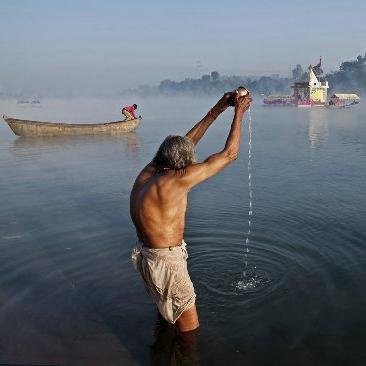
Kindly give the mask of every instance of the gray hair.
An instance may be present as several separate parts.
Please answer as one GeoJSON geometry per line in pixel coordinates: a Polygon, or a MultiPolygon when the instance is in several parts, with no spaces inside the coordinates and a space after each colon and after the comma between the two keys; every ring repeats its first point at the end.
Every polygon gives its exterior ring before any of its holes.
{"type": "Polygon", "coordinates": [[[195,150],[195,146],[191,140],[187,137],[180,136],[170,135],[163,141],[158,150],[153,160],[153,162],[157,170],[162,170],[165,168],[176,170],[184,169],[185,168],[196,161],[195,150]]]}

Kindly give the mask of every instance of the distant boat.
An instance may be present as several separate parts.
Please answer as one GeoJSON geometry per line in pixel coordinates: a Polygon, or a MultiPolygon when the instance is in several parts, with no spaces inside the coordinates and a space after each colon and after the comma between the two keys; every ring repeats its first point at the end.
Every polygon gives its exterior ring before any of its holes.
{"type": "Polygon", "coordinates": [[[17,103],[20,104],[26,104],[30,103],[29,100],[18,100],[17,103]]]}
{"type": "Polygon", "coordinates": [[[298,100],[296,105],[298,106],[296,107],[305,108],[312,107],[312,104],[310,100],[298,100]]]}
{"type": "Polygon", "coordinates": [[[288,95],[270,95],[263,99],[264,104],[268,106],[268,105],[273,106],[288,106],[293,105],[293,97],[288,95]]]}
{"type": "Polygon", "coordinates": [[[304,108],[305,107],[325,106],[326,102],[327,90],[329,88],[328,81],[322,79],[315,74],[314,69],[310,64],[308,70],[307,81],[295,81],[293,85],[291,86],[294,90],[292,95],[270,95],[263,100],[265,105],[276,106],[295,106],[304,108]]]}
{"type": "Polygon", "coordinates": [[[43,136],[88,135],[115,135],[121,133],[133,131],[139,124],[141,118],[125,121],[119,121],[103,123],[89,124],[81,124],[57,123],[34,121],[24,120],[12,118],[2,115],[5,121],[16,135],[30,137],[43,136]]]}
{"type": "Polygon", "coordinates": [[[31,104],[40,104],[40,101],[38,100],[33,100],[32,99],[31,104]]]}
{"type": "Polygon", "coordinates": [[[337,93],[332,95],[327,106],[327,107],[334,108],[343,108],[350,107],[356,105],[360,102],[360,97],[356,94],[337,93]]]}

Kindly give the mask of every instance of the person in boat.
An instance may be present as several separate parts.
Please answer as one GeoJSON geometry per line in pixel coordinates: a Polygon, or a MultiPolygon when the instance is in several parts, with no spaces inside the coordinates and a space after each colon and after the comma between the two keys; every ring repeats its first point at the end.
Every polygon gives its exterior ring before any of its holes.
{"type": "Polygon", "coordinates": [[[124,106],[121,111],[122,113],[125,117],[125,121],[132,120],[137,118],[135,112],[137,110],[137,106],[138,105],[134,104],[130,106],[124,106]]]}
{"type": "Polygon", "coordinates": [[[235,91],[224,95],[202,120],[197,123],[185,136],[169,136],[163,141],[151,162],[144,167],[135,180],[130,197],[130,215],[136,229],[138,240],[136,247],[132,250],[132,262],[144,281],[147,291],[152,297],[162,317],[168,322],[176,325],[179,331],[183,332],[193,330],[199,327],[199,323],[195,303],[196,296],[193,285],[187,270],[187,260],[188,256],[184,239],[185,217],[188,193],[192,188],[218,173],[230,164],[238,157],[241,133],[241,128],[244,112],[249,108],[251,100],[249,94],[241,96],[235,91]],[[224,148],[200,163],[196,162],[195,153],[195,148],[207,130],[220,114],[226,110],[229,104],[236,106],[234,116],[224,148]]]}

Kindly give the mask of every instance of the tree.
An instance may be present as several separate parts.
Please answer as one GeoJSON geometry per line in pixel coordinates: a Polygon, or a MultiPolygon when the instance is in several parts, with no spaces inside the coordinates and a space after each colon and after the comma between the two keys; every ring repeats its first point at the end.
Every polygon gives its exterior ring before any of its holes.
{"type": "Polygon", "coordinates": [[[302,78],[303,74],[304,73],[301,65],[299,64],[297,64],[295,68],[292,71],[292,75],[294,80],[300,80],[302,78]]]}
{"type": "Polygon", "coordinates": [[[211,77],[213,81],[215,81],[219,80],[220,76],[220,74],[216,71],[212,71],[211,73],[211,77]]]}

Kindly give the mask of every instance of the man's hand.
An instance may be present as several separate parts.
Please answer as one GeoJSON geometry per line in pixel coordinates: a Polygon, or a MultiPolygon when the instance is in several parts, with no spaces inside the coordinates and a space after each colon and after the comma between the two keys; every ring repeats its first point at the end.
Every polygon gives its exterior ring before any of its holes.
{"type": "Polygon", "coordinates": [[[235,97],[235,112],[239,112],[243,113],[247,110],[249,109],[252,99],[249,94],[242,96],[241,96],[238,94],[236,94],[235,97]]]}
{"type": "Polygon", "coordinates": [[[204,118],[193,126],[193,127],[186,135],[195,145],[199,142],[202,137],[211,124],[215,121],[220,114],[226,110],[229,105],[229,100],[235,98],[236,92],[226,92],[223,96],[207,114],[204,118]]]}
{"type": "Polygon", "coordinates": [[[234,96],[235,92],[226,92],[222,97],[217,103],[215,107],[217,107],[221,113],[226,110],[226,109],[229,105],[230,98],[231,98],[234,96]]]}

